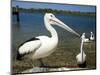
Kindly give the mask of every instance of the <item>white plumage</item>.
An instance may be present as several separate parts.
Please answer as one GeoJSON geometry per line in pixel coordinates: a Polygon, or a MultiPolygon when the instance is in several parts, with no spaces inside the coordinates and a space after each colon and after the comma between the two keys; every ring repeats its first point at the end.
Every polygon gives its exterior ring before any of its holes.
{"type": "Polygon", "coordinates": [[[38,48],[41,44],[40,40],[35,40],[37,41],[31,41],[26,43],[19,48],[19,53],[22,54],[30,52],[38,48]],[[34,47],[33,48],[33,46],[34,46],[34,47]]]}
{"type": "Polygon", "coordinates": [[[55,49],[58,43],[58,39],[54,38],[52,38],[52,39],[46,36],[40,36],[37,38],[39,38],[42,44],[41,44],[40,48],[37,49],[39,50],[36,50],[35,54],[32,56],[34,59],[43,58],[48,56],[55,51],[54,47],[55,49]]]}
{"type": "Polygon", "coordinates": [[[28,53],[29,55],[29,53],[33,53],[31,57],[32,60],[37,59],[43,58],[48,56],[55,51],[55,49],[58,43],[58,35],[56,31],[51,25],[56,25],[61,27],[74,34],[78,36],[80,35],[77,33],[72,29],[66,25],[58,19],[52,14],[50,13],[46,13],[44,17],[44,22],[46,29],[50,32],[51,36],[52,37],[44,36],[39,36],[32,39],[22,44],[19,48],[17,57],[18,59],[21,58],[21,53],[22,55],[22,56],[28,53]]]}

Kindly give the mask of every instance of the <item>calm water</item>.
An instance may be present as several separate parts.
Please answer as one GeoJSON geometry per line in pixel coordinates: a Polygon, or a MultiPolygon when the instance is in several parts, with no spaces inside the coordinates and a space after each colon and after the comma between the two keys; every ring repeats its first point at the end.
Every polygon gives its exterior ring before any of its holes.
{"type": "MultiPolygon", "coordinates": [[[[13,36],[12,40],[12,44],[14,48],[17,48],[17,46],[26,40],[36,36],[42,35],[46,35],[48,36],[50,35],[46,29],[44,25],[43,16],[44,18],[44,13],[20,13],[20,23],[19,25],[16,21],[16,17],[14,14],[12,17],[12,38],[13,36]]],[[[96,23],[96,17],[94,16],[81,16],[77,15],[61,14],[55,14],[55,16],[70,27],[80,34],[83,34],[81,33],[86,32],[86,36],[89,37],[90,33],[91,30],[95,35],[96,23]]],[[[69,40],[73,38],[73,39],[78,37],[76,37],[76,36],[68,32],[67,32],[61,28],[60,28],[56,26],[53,27],[57,30],[59,37],[60,41],[63,41],[68,39],[69,40]]]]}

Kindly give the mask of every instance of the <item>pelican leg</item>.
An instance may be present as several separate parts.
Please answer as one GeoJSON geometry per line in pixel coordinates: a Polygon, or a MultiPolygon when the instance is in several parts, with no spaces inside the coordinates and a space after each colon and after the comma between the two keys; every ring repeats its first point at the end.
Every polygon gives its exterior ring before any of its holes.
{"type": "Polygon", "coordinates": [[[34,67],[33,60],[31,58],[30,64],[34,70],[35,65],[34,67]]]}
{"type": "Polygon", "coordinates": [[[33,61],[32,59],[30,65],[32,65],[32,69],[31,72],[38,72],[39,68],[40,67],[36,67],[33,63],[33,61]]]}
{"type": "Polygon", "coordinates": [[[39,59],[40,63],[40,67],[45,67],[47,66],[43,63],[42,59],[39,59]]]}

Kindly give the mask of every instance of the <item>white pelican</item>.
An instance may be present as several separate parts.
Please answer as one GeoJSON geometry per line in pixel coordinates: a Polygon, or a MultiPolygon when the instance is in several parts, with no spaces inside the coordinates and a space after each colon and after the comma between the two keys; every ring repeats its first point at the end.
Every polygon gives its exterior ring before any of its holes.
{"type": "Polygon", "coordinates": [[[94,39],[94,35],[92,31],[90,35],[90,40],[93,41],[94,39]]]}
{"type": "Polygon", "coordinates": [[[83,39],[84,37],[83,42],[89,42],[89,39],[85,37],[85,33],[83,33],[82,37],[83,39]]]}
{"type": "Polygon", "coordinates": [[[50,32],[51,36],[52,37],[45,36],[41,36],[35,37],[27,41],[20,45],[19,49],[18,50],[17,59],[20,59],[24,56],[28,54],[32,54],[30,56],[32,60],[33,62],[33,60],[43,58],[48,56],[55,51],[55,49],[58,43],[58,35],[56,31],[52,26],[52,25],[56,25],[63,28],[68,31],[78,36],[81,36],[72,29],[66,25],[61,21],[55,17],[52,13],[46,13],[44,16],[44,22],[46,29],[50,32]]]}
{"type": "Polygon", "coordinates": [[[83,45],[85,37],[83,36],[86,34],[83,33],[81,37],[81,43],[80,52],[76,57],[77,63],[79,67],[85,67],[86,65],[86,55],[83,50],[83,45]]]}

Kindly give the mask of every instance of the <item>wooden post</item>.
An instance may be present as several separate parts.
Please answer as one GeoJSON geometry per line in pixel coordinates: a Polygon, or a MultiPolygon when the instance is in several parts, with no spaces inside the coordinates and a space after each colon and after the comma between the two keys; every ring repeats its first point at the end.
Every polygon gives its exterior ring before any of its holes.
{"type": "Polygon", "coordinates": [[[16,7],[16,12],[17,20],[18,24],[20,21],[19,16],[19,12],[18,11],[19,7],[17,5],[16,7]]]}

